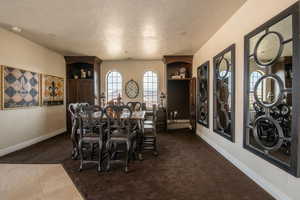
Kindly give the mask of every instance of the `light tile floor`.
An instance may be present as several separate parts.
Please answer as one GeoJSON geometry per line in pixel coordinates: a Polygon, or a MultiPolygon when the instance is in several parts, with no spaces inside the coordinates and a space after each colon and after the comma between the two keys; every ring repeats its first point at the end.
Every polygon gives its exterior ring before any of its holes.
{"type": "Polygon", "coordinates": [[[25,200],[83,200],[83,199],[70,179],[64,169],[60,164],[0,164],[0,200],[18,200],[20,199],[25,200]]]}

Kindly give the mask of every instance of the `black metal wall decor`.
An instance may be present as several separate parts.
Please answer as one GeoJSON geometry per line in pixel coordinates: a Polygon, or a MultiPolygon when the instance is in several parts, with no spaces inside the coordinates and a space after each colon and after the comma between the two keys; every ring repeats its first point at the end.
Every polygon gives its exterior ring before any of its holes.
{"type": "Polygon", "coordinates": [[[137,98],[139,94],[139,86],[137,82],[132,79],[126,83],[125,88],[125,92],[128,98],[133,99],[137,98]]]}
{"type": "Polygon", "coordinates": [[[209,61],[206,62],[198,67],[197,70],[197,122],[202,125],[208,128],[209,128],[209,61]]]}
{"type": "Polygon", "coordinates": [[[235,138],[235,43],[214,57],[213,62],[214,67],[213,68],[214,81],[213,82],[213,92],[214,90],[213,99],[213,128],[216,133],[233,142],[234,142],[235,138]]]}
{"type": "Polygon", "coordinates": [[[244,85],[245,89],[244,110],[244,148],[252,152],[275,165],[298,177],[300,174],[299,161],[299,156],[300,108],[300,69],[299,62],[300,58],[299,43],[299,4],[297,3],[270,20],[245,36],[245,58],[244,85]]]}

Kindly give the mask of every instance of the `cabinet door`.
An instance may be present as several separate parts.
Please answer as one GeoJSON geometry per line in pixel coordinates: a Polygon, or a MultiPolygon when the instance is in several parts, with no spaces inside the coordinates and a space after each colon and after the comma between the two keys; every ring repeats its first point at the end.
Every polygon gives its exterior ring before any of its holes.
{"type": "Polygon", "coordinates": [[[78,96],[77,91],[77,84],[78,80],[73,79],[69,79],[68,81],[67,88],[67,104],[74,103],[75,103],[78,101],[77,94],[78,96]]]}
{"type": "Polygon", "coordinates": [[[94,85],[93,80],[81,80],[78,82],[77,89],[78,102],[84,103],[85,102],[86,102],[92,105],[94,105],[95,100],[94,91],[94,85]]]}

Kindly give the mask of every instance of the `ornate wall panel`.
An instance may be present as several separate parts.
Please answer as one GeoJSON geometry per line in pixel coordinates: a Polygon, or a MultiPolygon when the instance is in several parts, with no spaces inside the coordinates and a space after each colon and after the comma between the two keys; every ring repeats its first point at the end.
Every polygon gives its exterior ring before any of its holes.
{"type": "Polygon", "coordinates": [[[214,132],[233,142],[234,142],[235,138],[235,45],[231,45],[216,56],[214,57],[213,61],[214,65],[213,70],[214,79],[213,84],[213,88],[214,93],[213,97],[213,120],[213,124],[214,132]]]}
{"type": "Polygon", "coordinates": [[[139,93],[139,86],[137,82],[132,79],[126,83],[125,88],[125,92],[127,97],[131,99],[134,99],[138,97],[139,93]]]}
{"type": "Polygon", "coordinates": [[[294,175],[299,176],[299,169],[298,165],[299,159],[299,154],[298,145],[299,141],[300,121],[299,115],[300,109],[300,96],[299,41],[299,31],[298,20],[299,6],[296,4],[286,10],[245,36],[245,89],[244,118],[245,122],[244,135],[244,147],[252,152],[294,175]]]}
{"type": "Polygon", "coordinates": [[[59,77],[48,75],[42,75],[42,101],[43,105],[60,105],[64,104],[64,79],[59,77]]]}
{"type": "Polygon", "coordinates": [[[3,66],[2,73],[2,78],[3,78],[2,82],[3,86],[2,90],[3,94],[3,109],[11,109],[23,107],[39,106],[40,94],[40,75],[37,73],[19,69],[14,68],[5,66],[3,66]]]}
{"type": "Polygon", "coordinates": [[[197,122],[208,128],[209,128],[209,61],[207,61],[207,62],[201,65],[197,68],[197,122]]]}

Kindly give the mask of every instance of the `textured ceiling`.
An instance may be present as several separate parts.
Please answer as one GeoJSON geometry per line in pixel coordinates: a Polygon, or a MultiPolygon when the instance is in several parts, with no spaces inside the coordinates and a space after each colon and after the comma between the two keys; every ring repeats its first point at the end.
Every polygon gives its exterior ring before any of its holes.
{"type": "Polygon", "coordinates": [[[160,59],[163,55],[172,54],[193,54],[209,39],[246,0],[53,0],[49,1],[37,0],[0,0],[0,25],[8,30],[13,26],[17,26],[23,29],[20,35],[40,44],[56,51],[64,55],[95,55],[105,60],[114,60],[130,58],[137,59],[160,59]]]}

